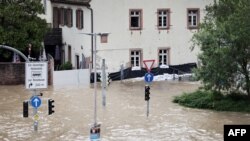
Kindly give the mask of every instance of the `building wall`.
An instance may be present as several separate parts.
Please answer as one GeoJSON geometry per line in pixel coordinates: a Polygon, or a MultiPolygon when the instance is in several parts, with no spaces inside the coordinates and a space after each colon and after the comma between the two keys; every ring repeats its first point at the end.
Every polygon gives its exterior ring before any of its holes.
{"type": "Polygon", "coordinates": [[[0,63],[0,79],[1,77],[0,85],[13,85],[24,84],[25,82],[25,63],[0,63]]]}
{"type": "Polygon", "coordinates": [[[83,34],[81,33],[90,33],[91,31],[91,23],[90,10],[85,7],[87,6],[75,5],[68,4],[62,3],[51,3],[51,1],[45,0],[41,0],[41,3],[44,5],[45,9],[45,14],[41,15],[39,15],[40,17],[46,20],[49,26],[53,27],[53,7],[64,8],[68,8],[72,9],[72,18],[73,23],[72,27],[64,26],[60,26],[61,29],[62,27],[62,33],[63,39],[62,43],[63,45],[62,49],[63,49],[65,54],[63,58],[64,62],[65,62],[69,61],[68,54],[68,46],[71,46],[71,62],[73,66],[73,68],[76,68],[76,55],[80,56],[79,57],[79,62],[83,61],[82,60],[82,53],[88,62],[86,63],[89,63],[89,58],[91,58],[91,37],[83,34]],[[82,9],[83,11],[83,25],[84,23],[83,29],[77,29],[76,26],[76,10],[78,9],[82,9]]]}
{"type": "Polygon", "coordinates": [[[69,61],[68,54],[68,46],[71,46],[71,61],[74,69],[75,67],[76,69],[76,57],[74,56],[78,55],[79,56],[79,60],[81,63],[82,59],[82,54],[87,58],[91,56],[91,37],[87,35],[82,34],[85,33],[90,33],[91,31],[90,15],[90,10],[88,9],[84,6],[71,5],[67,4],[62,4],[52,3],[51,8],[52,9],[54,8],[52,7],[64,8],[68,8],[72,9],[72,14],[73,12],[72,18],[73,24],[72,22],[72,27],[69,27],[65,25],[59,27],[62,28],[63,44],[64,45],[63,48],[65,52],[65,62],[68,61],[69,61]],[[76,28],[76,10],[78,9],[82,9],[83,11],[83,29],[80,29],[76,28]]]}
{"type": "MultiPolygon", "coordinates": [[[[9,62],[5,62],[7,63],[0,62],[0,85],[14,85],[25,84],[25,62],[15,63],[9,62]]],[[[54,61],[50,59],[48,63],[48,85],[52,85],[53,81],[53,76],[54,70],[53,65],[54,67],[54,61]]]]}
{"type": "Polygon", "coordinates": [[[189,50],[192,45],[190,41],[192,36],[198,30],[191,30],[187,28],[187,8],[200,8],[200,22],[205,14],[204,10],[205,6],[212,2],[212,0],[137,0],[92,0],[91,6],[94,10],[94,32],[106,32],[110,33],[108,36],[108,43],[100,43],[100,37],[97,38],[98,61],[101,62],[101,59],[106,59],[106,63],[110,72],[116,71],[120,69],[120,65],[123,64],[128,68],[130,65],[130,50],[135,48],[142,50],[142,56],[143,60],[154,59],[156,60],[154,67],[158,66],[158,49],[164,47],[170,49],[170,58],[169,65],[174,65],[197,62],[197,55],[200,50],[196,47],[193,51],[189,50]],[[129,9],[142,9],[143,17],[142,21],[143,23],[143,30],[129,30],[129,9]],[[166,8],[170,9],[170,30],[158,30],[157,25],[157,9],[161,8],[166,8]]]}
{"type": "Polygon", "coordinates": [[[51,26],[52,28],[52,13],[53,15],[52,11],[51,4],[50,0],[41,0],[41,4],[42,3],[45,10],[45,14],[39,15],[40,17],[46,20],[50,27],[51,26]]]}
{"type": "Polygon", "coordinates": [[[80,86],[89,87],[90,83],[90,73],[89,69],[81,69],[77,70],[73,70],[55,71],[54,74],[53,79],[54,81],[53,86],[56,87],[73,86],[80,86]]]}

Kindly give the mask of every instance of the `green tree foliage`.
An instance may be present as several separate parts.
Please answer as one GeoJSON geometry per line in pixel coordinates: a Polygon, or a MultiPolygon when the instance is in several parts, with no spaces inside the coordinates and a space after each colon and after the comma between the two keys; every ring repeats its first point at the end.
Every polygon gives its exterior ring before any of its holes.
{"type": "Polygon", "coordinates": [[[38,14],[43,14],[44,12],[43,7],[40,0],[0,0],[0,44],[3,44],[11,46],[15,48],[24,52],[28,45],[28,44],[32,44],[32,50],[34,51],[38,51],[44,38],[44,36],[47,30],[47,25],[45,20],[38,17],[38,14]]]}
{"type": "Polygon", "coordinates": [[[204,19],[204,21],[200,26],[199,32],[194,35],[192,41],[193,39],[194,46],[198,45],[201,49],[201,54],[198,56],[202,64],[199,68],[195,70],[198,79],[203,81],[205,88],[212,89],[218,91],[225,90],[230,92],[231,91],[239,90],[245,92],[250,97],[250,81],[249,79],[250,61],[250,0],[215,0],[214,3],[206,7],[206,11],[207,13],[204,19]]]}

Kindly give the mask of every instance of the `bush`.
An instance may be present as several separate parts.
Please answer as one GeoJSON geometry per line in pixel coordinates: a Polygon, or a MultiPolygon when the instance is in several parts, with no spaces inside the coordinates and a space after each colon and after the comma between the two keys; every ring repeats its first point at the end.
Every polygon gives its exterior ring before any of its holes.
{"type": "Polygon", "coordinates": [[[175,100],[174,98],[173,102],[178,103],[182,105],[194,108],[210,108],[212,107],[211,102],[212,104],[213,97],[211,93],[204,91],[199,90],[191,94],[184,93],[182,96],[175,97],[175,100]]]}
{"type": "Polygon", "coordinates": [[[231,92],[227,97],[230,98],[235,101],[247,99],[248,98],[247,95],[236,91],[231,92]]]}
{"type": "Polygon", "coordinates": [[[248,101],[245,97],[247,96],[245,95],[233,93],[225,96],[217,92],[211,91],[206,91],[198,90],[190,94],[184,93],[183,95],[175,97],[173,101],[175,103],[177,103],[181,105],[193,108],[210,109],[220,111],[226,111],[245,112],[250,112],[250,101],[248,101]]]}
{"type": "Polygon", "coordinates": [[[60,70],[71,70],[72,68],[72,64],[69,62],[67,62],[65,63],[60,66],[60,70]]]}

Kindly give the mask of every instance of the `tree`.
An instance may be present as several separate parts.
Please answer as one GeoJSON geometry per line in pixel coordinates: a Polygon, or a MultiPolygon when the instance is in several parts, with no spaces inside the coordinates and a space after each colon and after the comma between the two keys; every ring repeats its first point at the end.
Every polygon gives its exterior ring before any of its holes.
{"type": "MultiPolygon", "coordinates": [[[[45,20],[41,19],[38,15],[39,14],[43,14],[44,10],[40,0],[1,0],[0,3],[0,44],[3,44],[14,47],[19,50],[23,52],[25,51],[28,46],[28,44],[32,44],[32,50],[38,52],[41,46],[41,42],[42,42],[47,31],[47,25],[45,20]]],[[[5,55],[6,57],[6,54],[2,54],[1,56],[5,55]]]]}
{"type": "Polygon", "coordinates": [[[250,4],[249,0],[235,0],[231,1],[227,0],[215,0],[214,3],[206,7],[206,15],[203,22],[200,26],[199,32],[195,33],[192,39],[194,46],[198,45],[201,49],[201,53],[198,57],[202,63],[201,67],[197,68],[195,72],[199,80],[202,80],[206,88],[211,89],[218,91],[224,90],[229,91],[240,90],[247,94],[250,99],[250,96],[250,52],[250,4]]]}

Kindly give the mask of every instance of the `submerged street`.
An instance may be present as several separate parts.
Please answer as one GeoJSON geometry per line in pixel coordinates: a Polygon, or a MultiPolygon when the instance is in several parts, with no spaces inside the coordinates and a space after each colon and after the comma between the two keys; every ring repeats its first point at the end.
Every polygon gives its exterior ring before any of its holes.
{"type": "MultiPolygon", "coordinates": [[[[151,88],[149,117],[146,116],[146,101],[144,101],[144,82],[139,82],[126,81],[122,82],[114,82],[107,88],[106,107],[102,107],[102,98],[100,86],[98,89],[97,95],[97,120],[101,125],[101,140],[104,141],[152,141],[212,141],[223,140],[223,128],[224,124],[250,124],[250,114],[230,112],[217,112],[205,110],[186,108],[172,102],[174,96],[180,95],[184,92],[190,92],[196,90],[200,85],[196,82],[185,82],[171,81],[153,82],[151,88]]],[[[22,84],[17,86],[0,86],[0,140],[7,141],[76,141],[89,140],[89,130],[94,121],[93,117],[94,113],[94,89],[89,87],[85,88],[80,86],[55,88],[51,87],[42,91],[44,95],[42,97],[42,105],[38,110],[39,120],[38,131],[35,132],[33,126],[33,111],[31,106],[29,106],[29,118],[23,118],[23,101],[29,99],[32,95],[31,91],[26,90],[22,84]],[[47,98],[51,98],[55,100],[55,113],[48,116],[48,111],[47,98]]]]}

